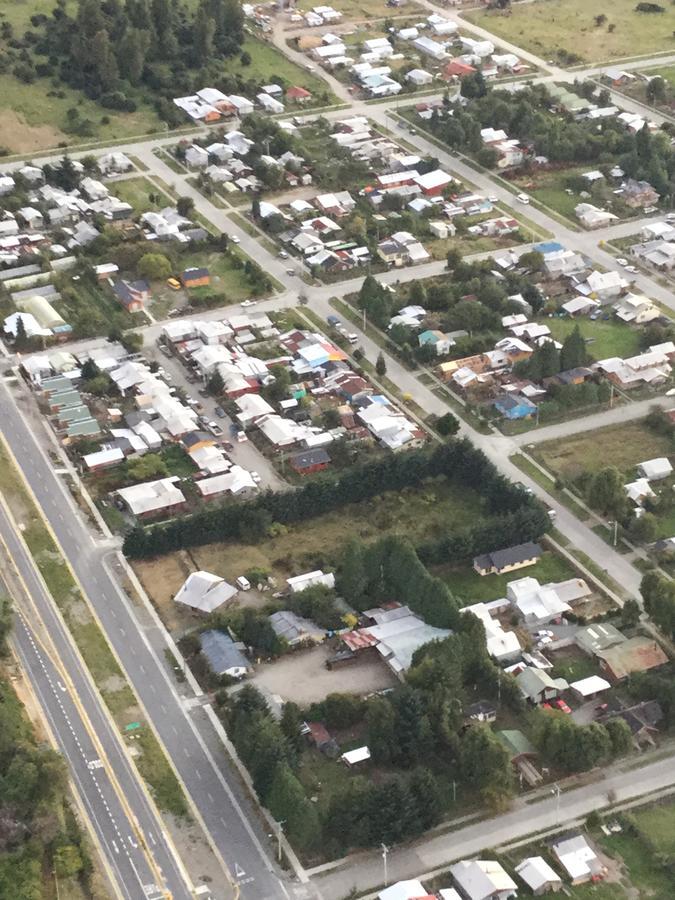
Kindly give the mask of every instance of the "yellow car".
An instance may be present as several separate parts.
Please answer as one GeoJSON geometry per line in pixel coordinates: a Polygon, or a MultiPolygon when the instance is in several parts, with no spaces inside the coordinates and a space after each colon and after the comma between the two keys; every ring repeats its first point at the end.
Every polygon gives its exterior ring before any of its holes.
{"type": "Polygon", "coordinates": [[[167,281],[167,285],[173,290],[181,290],[181,284],[179,280],[171,276],[167,281]]]}

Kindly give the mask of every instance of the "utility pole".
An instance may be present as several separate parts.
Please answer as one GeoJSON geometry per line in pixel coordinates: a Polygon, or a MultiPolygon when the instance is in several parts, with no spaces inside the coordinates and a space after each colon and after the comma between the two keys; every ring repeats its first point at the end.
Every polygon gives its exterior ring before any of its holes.
{"type": "Polygon", "coordinates": [[[610,381],[610,391],[609,408],[611,409],[613,408],[614,386],[614,382],[610,381]]]}
{"type": "Polygon", "coordinates": [[[387,857],[389,852],[389,848],[383,843],[381,845],[384,870],[384,883],[385,887],[388,886],[388,878],[387,861],[387,857]]]}
{"type": "Polygon", "coordinates": [[[286,820],[281,820],[276,822],[277,830],[277,859],[279,863],[281,860],[282,852],[282,848],[281,839],[283,832],[283,826],[286,820]]]}

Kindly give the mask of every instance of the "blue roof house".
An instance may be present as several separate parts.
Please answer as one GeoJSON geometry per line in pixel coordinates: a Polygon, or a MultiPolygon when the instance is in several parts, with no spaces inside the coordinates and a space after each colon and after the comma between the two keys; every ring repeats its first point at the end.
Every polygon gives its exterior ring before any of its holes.
{"type": "Polygon", "coordinates": [[[510,420],[515,420],[528,418],[535,414],[537,410],[537,406],[528,399],[524,397],[505,394],[494,401],[495,408],[506,418],[510,420]]]}

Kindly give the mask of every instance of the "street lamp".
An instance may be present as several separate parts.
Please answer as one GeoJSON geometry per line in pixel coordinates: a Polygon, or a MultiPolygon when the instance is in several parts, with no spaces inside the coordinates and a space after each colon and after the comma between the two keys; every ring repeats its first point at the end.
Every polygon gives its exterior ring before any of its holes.
{"type": "Polygon", "coordinates": [[[618,520],[608,521],[609,526],[613,526],[613,539],[612,541],[613,547],[617,547],[618,529],[618,520]]]}
{"type": "Polygon", "coordinates": [[[384,870],[384,883],[385,887],[388,886],[387,855],[388,857],[389,849],[383,842],[381,845],[384,870]]]}
{"type": "Polygon", "coordinates": [[[559,786],[556,782],[553,786],[551,790],[551,794],[556,796],[556,826],[560,824],[560,797],[561,791],[559,786]]]}

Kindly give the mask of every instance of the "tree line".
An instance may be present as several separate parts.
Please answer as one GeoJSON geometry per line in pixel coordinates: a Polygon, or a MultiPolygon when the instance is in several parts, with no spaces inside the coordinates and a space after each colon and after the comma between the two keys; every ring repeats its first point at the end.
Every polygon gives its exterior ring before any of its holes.
{"type": "MultiPolygon", "coordinates": [[[[226,540],[257,541],[266,535],[272,523],[287,524],[305,520],[352,503],[362,502],[382,493],[420,484],[426,479],[442,476],[480,491],[487,512],[505,516],[527,508],[536,512],[540,507],[517,487],[502,476],[484,454],[465,439],[453,439],[442,446],[386,456],[342,471],[337,479],[334,473],[317,477],[292,492],[275,493],[269,490],[249,502],[227,504],[164,523],[148,526],[138,525],[129,531],[124,540],[124,552],[130,558],[146,558],[181,549],[226,540]]],[[[534,515],[531,525],[537,519],[542,525],[539,535],[545,530],[545,515],[534,515]]]]}

